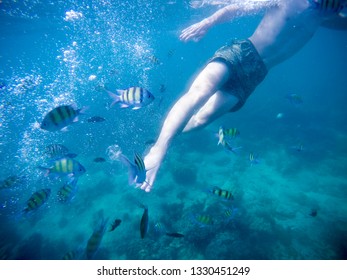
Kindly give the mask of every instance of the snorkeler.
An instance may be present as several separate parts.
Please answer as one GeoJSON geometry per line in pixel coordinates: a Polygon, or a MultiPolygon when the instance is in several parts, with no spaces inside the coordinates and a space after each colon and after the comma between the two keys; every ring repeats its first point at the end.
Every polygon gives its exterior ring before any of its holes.
{"type": "Polygon", "coordinates": [[[203,37],[210,28],[218,24],[236,19],[244,16],[264,13],[263,18],[253,34],[246,40],[233,40],[230,44],[219,49],[197,76],[189,89],[175,104],[169,112],[164,122],[158,139],[144,159],[147,172],[145,181],[140,187],[148,193],[154,184],[157,173],[169,146],[174,137],[181,133],[204,127],[224,114],[239,110],[244,104],[249,96],[262,81],[272,67],[284,61],[299,51],[311,38],[320,26],[336,29],[347,29],[347,19],[345,15],[347,8],[347,0],[298,0],[246,1],[242,0],[221,8],[211,16],[183,30],[179,38],[184,42],[191,40],[198,41],[203,37]]]}

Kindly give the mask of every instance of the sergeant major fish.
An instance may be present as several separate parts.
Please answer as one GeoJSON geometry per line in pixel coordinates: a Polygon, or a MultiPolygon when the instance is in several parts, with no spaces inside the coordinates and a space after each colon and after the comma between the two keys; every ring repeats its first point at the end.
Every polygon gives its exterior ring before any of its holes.
{"type": "Polygon", "coordinates": [[[121,108],[126,108],[128,107],[133,109],[134,110],[141,108],[148,105],[149,104],[155,99],[153,95],[146,89],[141,87],[132,87],[122,90],[117,90],[116,94],[110,91],[107,91],[109,95],[113,100],[113,101],[111,105],[111,108],[114,104],[119,103],[121,108]]]}
{"type": "Polygon", "coordinates": [[[239,135],[240,133],[238,129],[237,128],[233,128],[225,129],[222,127],[220,127],[218,132],[219,142],[218,140],[218,145],[221,144],[224,146],[225,146],[226,140],[225,141],[225,136],[229,136],[229,137],[233,138],[239,135]]]}
{"type": "Polygon", "coordinates": [[[135,183],[136,185],[140,185],[145,182],[146,176],[146,170],[145,165],[142,158],[141,157],[138,153],[134,153],[134,162],[131,162],[127,157],[122,154],[120,154],[120,158],[119,156],[120,161],[124,163],[128,168],[128,179],[129,185],[131,185],[135,183]]]}
{"type": "Polygon", "coordinates": [[[214,224],[214,221],[210,215],[200,214],[196,215],[194,215],[191,217],[194,224],[198,225],[199,227],[203,227],[210,226],[214,224]]]}
{"type": "Polygon", "coordinates": [[[65,183],[57,192],[58,200],[63,203],[66,203],[72,200],[75,195],[77,191],[77,183],[78,179],[77,178],[73,178],[72,180],[65,183]]]}
{"type": "Polygon", "coordinates": [[[42,189],[32,194],[30,198],[28,200],[26,204],[27,204],[27,207],[22,211],[25,213],[35,210],[42,206],[48,199],[50,195],[51,191],[51,189],[42,189]]]}
{"type": "Polygon", "coordinates": [[[106,219],[102,216],[100,220],[98,225],[94,228],[94,230],[87,243],[86,250],[86,256],[88,260],[92,259],[99,248],[104,235],[106,230],[106,226],[108,221],[108,219],[106,219]]]}
{"type": "Polygon", "coordinates": [[[232,152],[236,154],[236,151],[243,147],[232,147],[226,140],[226,136],[230,136],[232,138],[237,137],[235,136],[239,135],[239,131],[235,128],[225,129],[222,127],[220,127],[218,132],[218,136],[219,140],[217,145],[221,144],[225,149],[232,152]]]}
{"type": "Polygon", "coordinates": [[[39,128],[52,132],[60,130],[66,130],[66,126],[70,125],[71,123],[79,121],[78,120],[78,116],[84,112],[87,108],[86,107],[79,109],[77,109],[70,105],[63,105],[55,108],[46,114],[39,128]]]}
{"type": "Polygon", "coordinates": [[[69,152],[68,148],[61,144],[51,144],[46,147],[45,152],[48,156],[52,158],[56,158],[65,156],[69,152]]]}
{"type": "Polygon", "coordinates": [[[209,192],[218,197],[222,199],[227,201],[232,200],[235,198],[231,192],[232,191],[224,190],[216,186],[213,187],[213,188],[209,190],[209,192]]]}
{"type": "Polygon", "coordinates": [[[77,161],[71,158],[69,158],[65,157],[54,161],[51,167],[43,167],[39,166],[40,169],[46,171],[46,175],[68,176],[70,177],[74,176],[76,177],[81,175],[85,173],[86,169],[77,161]]]}

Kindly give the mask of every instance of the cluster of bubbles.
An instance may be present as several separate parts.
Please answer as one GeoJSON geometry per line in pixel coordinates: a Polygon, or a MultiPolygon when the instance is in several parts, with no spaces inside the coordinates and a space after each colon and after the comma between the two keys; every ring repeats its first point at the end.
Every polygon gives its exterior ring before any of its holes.
{"type": "Polygon", "coordinates": [[[118,144],[113,144],[115,145],[111,145],[106,149],[106,153],[108,157],[111,161],[118,161],[120,156],[122,153],[122,151],[118,144]]]}
{"type": "MultiPolygon", "coordinates": [[[[5,92],[10,98],[1,99],[0,108],[0,129],[9,128],[9,121],[22,124],[15,136],[8,131],[1,133],[0,143],[18,146],[16,156],[23,165],[30,164],[35,167],[41,159],[40,152],[47,145],[65,139],[63,133],[51,135],[39,129],[39,125],[46,113],[59,105],[68,104],[74,104],[80,107],[92,104],[96,95],[100,95],[95,89],[95,85],[100,84],[114,83],[116,88],[123,88],[134,85],[150,87],[152,64],[148,58],[154,56],[153,37],[150,25],[158,16],[155,9],[156,5],[152,1],[122,2],[114,2],[102,0],[98,0],[87,6],[83,2],[78,6],[75,1],[65,1],[52,17],[65,32],[67,44],[57,49],[58,55],[53,53],[59,63],[58,66],[43,74],[39,66],[35,66],[31,73],[22,73],[14,77],[0,88],[0,95],[5,92]],[[21,100],[17,103],[19,96],[21,100]]],[[[24,0],[21,4],[12,3],[8,8],[3,7],[7,14],[16,13],[15,17],[34,18],[38,17],[37,12],[47,10],[51,11],[50,7],[54,7],[53,2],[33,1],[24,0]]],[[[111,160],[116,160],[121,152],[117,145],[109,146],[108,153],[111,160]]],[[[117,126],[126,129],[131,129],[130,124],[118,123],[117,126]]],[[[112,131],[123,131],[116,128],[112,131]]]]}
{"type": "Polygon", "coordinates": [[[80,12],[78,12],[71,10],[65,13],[64,21],[70,22],[81,19],[83,16],[84,15],[80,12]]]}
{"type": "Polygon", "coordinates": [[[42,76],[40,75],[29,74],[23,77],[14,77],[13,82],[10,83],[7,87],[7,91],[17,95],[24,94],[30,91],[35,89],[37,87],[42,83],[42,76]]]}

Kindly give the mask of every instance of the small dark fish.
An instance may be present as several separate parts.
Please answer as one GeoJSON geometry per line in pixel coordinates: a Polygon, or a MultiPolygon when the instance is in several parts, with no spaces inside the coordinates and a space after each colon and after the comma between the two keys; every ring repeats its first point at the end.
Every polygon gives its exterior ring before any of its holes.
{"type": "Polygon", "coordinates": [[[109,231],[110,232],[114,230],[121,224],[121,220],[119,219],[115,219],[113,223],[112,223],[110,228],[109,231]]]}
{"type": "Polygon", "coordinates": [[[166,91],[166,87],[163,83],[162,85],[161,83],[159,91],[162,93],[166,91]]]}
{"type": "Polygon", "coordinates": [[[42,189],[32,194],[32,196],[28,199],[27,203],[27,207],[22,211],[25,213],[35,210],[42,206],[48,199],[50,195],[51,191],[51,189],[42,189]]]}
{"type": "Polygon", "coordinates": [[[168,57],[172,57],[174,54],[176,50],[174,49],[170,49],[167,54],[168,57]]]}
{"type": "Polygon", "coordinates": [[[149,224],[148,207],[141,204],[140,207],[144,208],[144,210],[140,223],[140,233],[142,240],[148,232],[149,224]]]}
{"type": "Polygon", "coordinates": [[[87,122],[92,123],[96,123],[105,121],[106,119],[102,117],[98,116],[94,116],[92,117],[87,119],[87,122]]]}
{"type": "Polygon", "coordinates": [[[102,157],[98,157],[93,160],[93,161],[97,163],[101,163],[106,161],[106,159],[102,157]]]}
{"type": "Polygon", "coordinates": [[[66,126],[78,121],[78,116],[83,113],[86,109],[86,107],[85,107],[81,109],[77,109],[70,105],[63,105],[55,108],[46,114],[39,128],[52,132],[60,130],[66,130],[66,126]]]}
{"type": "Polygon", "coordinates": [[[318,213],[317,209],[311,209],[311,211],[309,215],[313,217],[316,217],[318,213]]]}
{"type": "Polygon", "coordinates": [[[185,236],[183,234],[179,233],[172,233],[166,232],[166,235],[172,237],[178,238],[182,238],[185,236]]]}

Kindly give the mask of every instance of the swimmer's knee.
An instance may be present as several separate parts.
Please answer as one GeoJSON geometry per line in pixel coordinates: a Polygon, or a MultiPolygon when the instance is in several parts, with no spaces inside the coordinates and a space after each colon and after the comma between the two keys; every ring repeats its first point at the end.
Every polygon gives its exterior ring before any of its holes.
{"type": "Polygon", "coordinates": [[[207,123],[207,120],[203,118],[197,116],[197,114],[196,114],[192,116],[183,130],[183,132],[187,132],[192,131],[196,129],[204,127],[207,123]]]}

